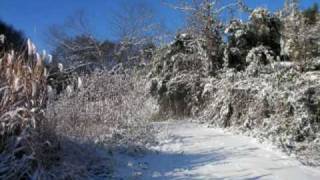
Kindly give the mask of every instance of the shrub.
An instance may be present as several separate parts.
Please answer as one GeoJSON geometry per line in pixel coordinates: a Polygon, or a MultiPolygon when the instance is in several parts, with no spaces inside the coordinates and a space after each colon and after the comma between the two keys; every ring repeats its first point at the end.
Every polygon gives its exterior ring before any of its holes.
{"type": "Polygon", "coordinates": [[[111,74],[108,72],[96,72],[91,75],[83,76],[81,81],[82,87],[72,92],[74,88],[66,88],[70,90],[64,93],[58,100],[49,104],[47,110],[49,118],[57,122],[57,130],[58,134],[69,137],[78,141],[89,141],[113,146],[138,147],[143,147],[148,143],[153,141],[152,131],[148,123],[148,121],[152,114],[156,110],[152,99],[148,97],[147,93],[144,88],[146,80],[130,73],[118,74],[111,74]]]}

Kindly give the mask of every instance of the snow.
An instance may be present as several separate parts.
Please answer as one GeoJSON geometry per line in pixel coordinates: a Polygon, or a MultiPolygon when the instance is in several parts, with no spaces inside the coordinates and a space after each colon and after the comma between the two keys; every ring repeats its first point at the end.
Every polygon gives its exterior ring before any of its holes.
{"type": "Polygon", "coordinates": [[[184,121],[175,121],[173,122],[164,122],[156,124],[161,130],[157,137],[159,142],[157,146],[150,147],[150,151],[143,156],[131,156],[124,154],[117,154],[117,159],[119,163],[116,166],[115,179],[175,179],[177,180],[184,179],[269,179],[293,180],[310,179],[320,179],[320,168],[308,167],[304,166],[292,157],[289,157],[273,147],[265,144],[259,144],[255,139],[240,135],[235,135],[218,128],[208,128],[207,126],[184,121]]]}

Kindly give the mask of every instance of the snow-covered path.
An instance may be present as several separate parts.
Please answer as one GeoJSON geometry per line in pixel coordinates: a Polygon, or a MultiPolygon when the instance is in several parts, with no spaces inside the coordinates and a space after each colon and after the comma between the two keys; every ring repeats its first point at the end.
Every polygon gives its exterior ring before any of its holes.
{"type": "Polygon", "coordinates": [[[253,180],[258,179],[304,180],[311,179],[320,180],[320,169],[302,166],[299,162],[287,156],[280,152],[261,144],[257,143],[251,138],[239,135],[234,135],[227,133],[220,129],[212,128],[208,128],[203,125],[198,125],[193,123],[181,122],[168,122],[159,124],[162,128],[161,132],[158,136],[160,144],[152,148],[158,152],[152,152],[148,153],[144,156],[138,157],[132,157],[124,155],[117,156],[121,162],[117,167],[117,175],[118,179],[249,179],[253,180]]]}

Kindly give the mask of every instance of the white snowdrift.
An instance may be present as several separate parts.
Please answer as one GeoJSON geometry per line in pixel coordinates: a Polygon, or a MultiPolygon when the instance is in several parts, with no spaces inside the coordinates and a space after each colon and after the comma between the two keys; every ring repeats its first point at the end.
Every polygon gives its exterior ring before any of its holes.
{"type": "Polygon", "coordinates": [[[156,124],[162,128],[161,132],[158,136],[159,142],[159,146],[151,147],[151,151],[145,155],[140,157],[134,157],[122,154],[117,155],[118,160],[117,171],[115,174],[115,179],[208,179],[266,179],[297,180],[320,179],[320,169],[304,166],[293,158],[287,156],[276,149],[269,146],[263,145],[258,143],[252,138],[225,132],[221,129],[213,128],[208,128],[203,125],[200,125],[183,121],[176,121],[156,124]]]}

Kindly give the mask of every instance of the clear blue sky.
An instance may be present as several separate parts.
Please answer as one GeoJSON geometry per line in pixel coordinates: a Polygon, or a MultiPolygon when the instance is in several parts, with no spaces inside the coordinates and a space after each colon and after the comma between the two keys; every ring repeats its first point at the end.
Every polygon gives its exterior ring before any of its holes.
{"type": "MultiPolygon", "coordinates": [[[[108,20],[112,15],[112,12],[117,11],[117,10],[121,4],[120,0],[0,0],[0,18],[6,22],[21,30],[37,44],[41,48],[47,48],[45,41],[45,33],[48,27],[53,24],[62,24],[66,18],[70,16],[79,10],[84,10],[88,17],[91,26],[98,38],[103,39],[114,39],[114,34],[108,20]]],[[[182,26],[183,24],[183,18],[181,14],[174,10],[173,10],[162,4],[162,0],[146,0],[155,11],[159,20],[165,22],[167,28],[173,31],[182,26]]],[[[251,7],[263,6],[273,10],[281,8],[284,0],[246,0],[246,3],[251,7]]],[[[308,7],[315,2],[320,2],[320,0],[301,0],[301,4],[302,8],[308,7]]],[[[126,2],[137,3],[142,0],[121,0],[125,3],[126,2]]],[[[167,0],[167,2],[173,2],[176,0],[167,0]]],[[[223,0],[226,2],[231,0],[223,0]]]]}

